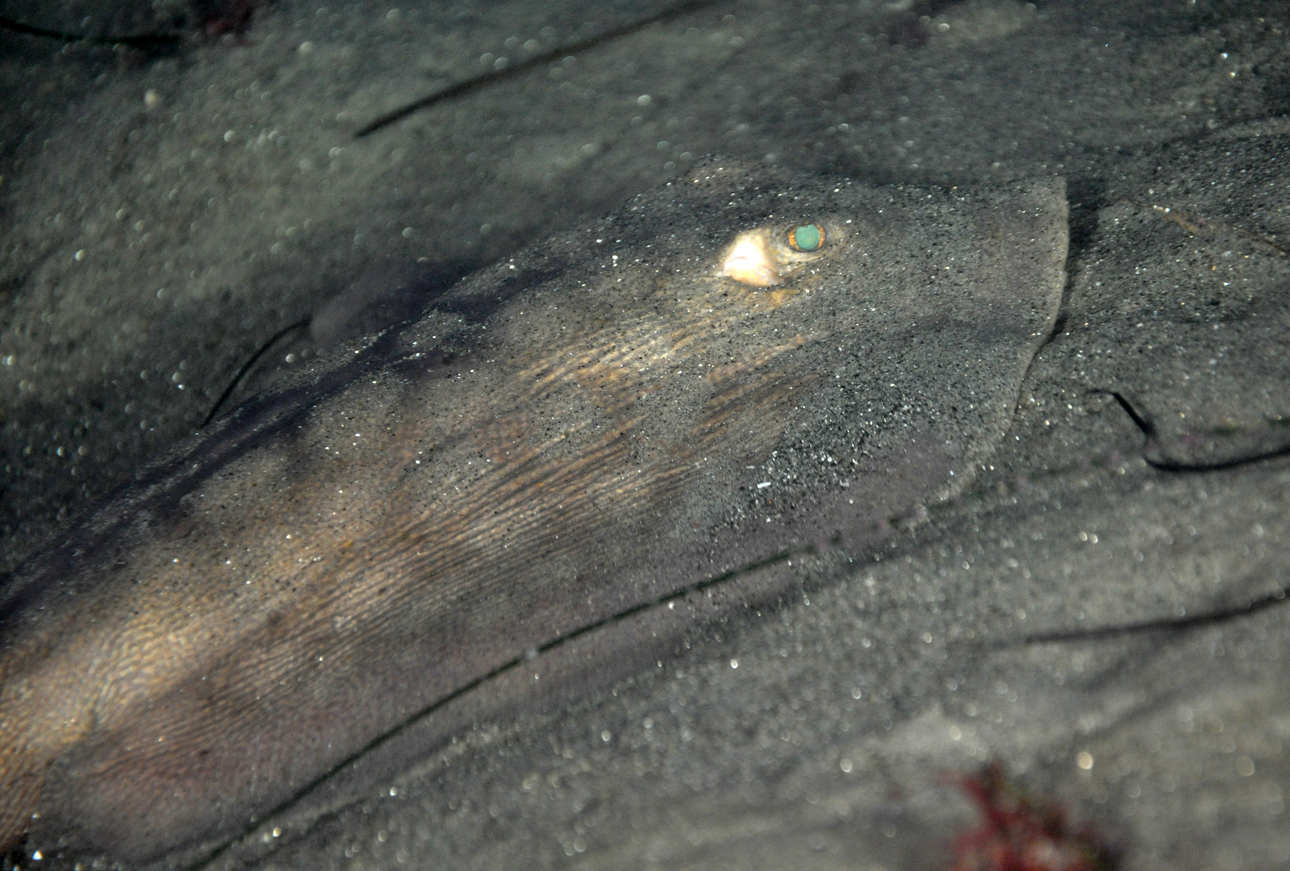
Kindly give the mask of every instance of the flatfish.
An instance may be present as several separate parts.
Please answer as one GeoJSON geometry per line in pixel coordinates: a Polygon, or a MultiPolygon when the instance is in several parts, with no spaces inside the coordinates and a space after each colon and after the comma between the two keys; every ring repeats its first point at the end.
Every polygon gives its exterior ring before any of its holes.
{"type": "MultiPolygon", "coordinates": [[[[504,673],[617,616],[630,621],[709,584],[735,589],[726,602],[769,601],[781,593],[775,572],[757,569],[794,548],[839,547],[861,555],[888,536],[892,522],[961,490],[1007,429],[1024,371],[1053,326],[1064,284],[1068,208],[1060,179],[972,189],[881,187],[715,160],[586,227],[556,236],[464,280],[415,320],[333,351],[302,378],[243,405],[100,507],[7,585],[0,596],[0,843],[146,865],[219,847],[417,724],[424,742],[446,737],[432,727],[445,701],[471,692],[487,701],[492,678],[520,703],[554,691],[548,681],[504,680],[504,673]]],[[[588,651],[586,673],[602,681],[631,666],[619,636],[588,651]]],[[[673,631],[708,613],[682,609],[673,631]]]]}

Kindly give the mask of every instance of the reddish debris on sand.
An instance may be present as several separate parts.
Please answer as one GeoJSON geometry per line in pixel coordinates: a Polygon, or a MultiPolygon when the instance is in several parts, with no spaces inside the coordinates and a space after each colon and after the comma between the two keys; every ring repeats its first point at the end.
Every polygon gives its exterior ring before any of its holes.
{"type": "Polygon", "coordinates": [[[996,760],[977,775],[956,776],[954,780],[977,805],[984,819],[978,828],[961,834],[955,839],[953,861],[947,871],[1110,871],[1115,865],[1115,857],[1088,825],[1072,829],[1062,808],[1041,798],[1027,794],[1008,781],[1002,765],[996,760]]]}

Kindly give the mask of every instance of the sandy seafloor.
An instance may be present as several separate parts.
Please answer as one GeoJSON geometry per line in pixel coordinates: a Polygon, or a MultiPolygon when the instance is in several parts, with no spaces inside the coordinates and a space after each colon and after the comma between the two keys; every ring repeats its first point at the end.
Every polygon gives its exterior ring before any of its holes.
{"type": "MultiPolygon", "coordinates": [[[[805,560],[802,596],[778,610],[694,637],[691,650],[652,673],[585,690],[568,713],[481,723],[404,775],[320,817],[268,824],[219,860],[219,868],[924,868],[941,866],[974,810],[943,776],[998,757],[1027,789],[1057,799],[1123,849],[1122,869],[1290,868],[1286,792],[1290,787],[1290,608],[1241,609],[1290,585],[1290,466],[1278,454],[1290,405],[1290,120],[1290,9],[1283,3],[1146,0],[1023,3],[995,0],[926,4],[721,2],[424,110],[360,141],[354,131],[380,114],[449,84],[653,14],[663,3],[278,1],[257,7],[243,35],[192,37],[170,58],[0,34],[0,434],[4,570],[12,571],[78,514],[196,429],[239,365],[270,336],[353,287],[425,291],[672,178],[711,152],[874,181],[955,185],[1052,175],[1067,178],[1071,209],[1069,280],[1058,329],[1025,378],[1012,427],[969,491],[867,561],[805,560]],[[1154,417],[1165,453],[1229,461],[1220,470],[1166,471],[1144,461],[1142,432],[1101,389],[1122,391],[1154,417]],[[1218,612],[1229,615],[1201,625],[1027,645],[1026,636],[1218,612]]],[[[52,28],[116,35],[194,22],[184,4],[9,1],[0,14],[52,28]]],[[[318,332],[277,349],[247,391],[311,354],[318,332]]]]}

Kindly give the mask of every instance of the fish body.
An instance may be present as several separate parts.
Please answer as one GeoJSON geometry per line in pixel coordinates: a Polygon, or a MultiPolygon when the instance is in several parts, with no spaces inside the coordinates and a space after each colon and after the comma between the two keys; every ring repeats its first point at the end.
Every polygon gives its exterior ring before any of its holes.
{"type": "Polygon", "coordinates": [[[221,844],[455,694],[573,633],[799,545],[829,540],[859,551],[881,539],[888,518],[959,490],[1008,424],[1022,373],[1054,322],[1063,283],[1067,207],[1059,180],[970,191],[874,187],[715,162],[589,226],[554,238],[465,280],[416,320],[335,352],[306,378],[246,404],[105,504],[0,591],[0,840],[148,864],[201,844],[221,844]],[[722,257],[741,232],[794,242],[793,268],[758,286],[722,274],[722,257]]]}

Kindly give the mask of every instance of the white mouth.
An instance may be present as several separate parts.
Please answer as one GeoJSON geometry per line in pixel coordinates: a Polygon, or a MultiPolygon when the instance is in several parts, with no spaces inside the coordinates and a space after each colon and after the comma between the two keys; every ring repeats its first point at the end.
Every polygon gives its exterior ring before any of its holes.
{"type": "Polygon", "coordinates": [[[730,249],[723,262],[721,274],[748,285],[759,287],[768,287],[780,284],[780,277],[776,266],[766,252],[764,233],[755,231],[740,235],[730,249]]]}

